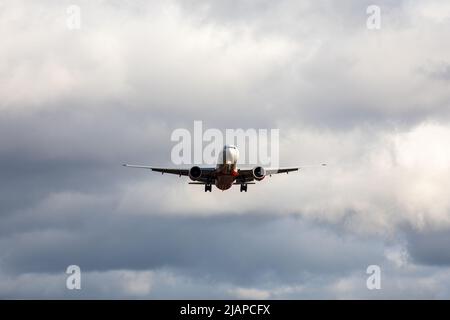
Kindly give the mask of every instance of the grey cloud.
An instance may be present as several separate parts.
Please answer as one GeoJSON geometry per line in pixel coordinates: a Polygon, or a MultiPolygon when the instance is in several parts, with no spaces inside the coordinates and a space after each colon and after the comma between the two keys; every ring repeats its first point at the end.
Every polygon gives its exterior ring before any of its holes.
{"type": "Polygon", "coordinates": [[[408,250],[412,258],[416,263],[420,264],[445,267],[450,265],[450,254],[447,249],[448,245],[450,242],[450,231],[445,228],[440,230],[436,230],[433,232],[425,232],[418,230],[409,229],[406,233],[408,241],[408,250]]]}
{"type": "MultiPolygon", "coordinates": [[[[104,98],[111,104],[119,102],[127,112],[132,111],[142,117],[151,117],[165,121],[176,116],[171,122],[188,123],[201,117],[216,127],[225,126],[231,121],[242,127],[251,122],[253,126],[274,125],[274,119],[295,119],[300,123],[313,123],[318,126],[354,127],[366,122],[375,123],[406,122],[412,125],[429,116],[438,118],[447,108],[427,96],[426,91],[419,92],[404,82],[415,74],[407,69],[418,67],[422,56],[430,53],[425,46],[410,61],[401,59],[401,55],[407,52],[408,46],[398,47],[398,56],[392,56],[392,46],[399,45],[389,37],[401,37],[401,29],[387,27],[379,31],[379,35],[367,33],[365,28],[366,4],[354,1],[336,4],[327,2],[298,4],[306,19],[296,17],[292,2],[277,4],[246,2],[237,6],[237,11],[242,12],[243,26],[231,24],[220,26],[212,23],[195,24],[195,17],[202,18],[202,11],[194,8],[208,6],[206,17],[215,17],[214,12],[220,12],[232,21],[240,18],[233,14],[233,6],[220,1],[205,6],[194,1],[191,7],[185,4],[178,19],[163,18],[163,7],[153,4],[143,5],[152,19],[137,18],[132,25],[124,16],[136,14],[128,6],[109,4],[102,7],[82,2],[80,6],[84,8],[86,29],[76,33],[61,29],[51,38],[44,40],[38,50],[30,43],[24,57],[11,60],[9,71],[22,70],[32,73],[27,82],[35,81],[27,93],[24,87],[24,96],[37,95],[33,102],[44,100],[47,105],[59,102],[53,108],[60,108],[70,100],[95,110],[104,98]],[[259,25],[269,24],[273,21],[288,21],[288,29],[311,24],[316,17],[321,17],[318,23],[320,27],[309,31],[303,36],[285,34],[285,30],[274,29],[269,37],[257,37],[259,25]],[[54,81],[55,93],[45,93],[36,76],[46,77],[54,81]],[[340,26],[353,18],[356,22],[339,34],[340,26]],[[210,37],[206,31],[211,29],[213,45],[205,45],[205,37],[210,37]],[[247,15],[261,17],[262,12],[269,14],[268,19],[252,20],[247,15]],[[99,40],[95,27],[109,36],[99,40]],[[428,99],[432,106],[423,106],[417,101],[428,99]],[[224,36],[221,27],[230,29],[230,36],[224,36]],[[272,7],[279,10],[279,14],[271,17],[272,7]],[[142,47],[140,38],[145,38],[149,45],[142,47]],[[400,64],[403,68],[389,68],[392,63],[400,64]],[[56,57],[47,56],[44,52],[56,52],[56,57]],[[380,39],[378,48],[374,46],[375,37],[380,39]],[[401,80],[403,88],[395,88],[401,80]],[[154,27],[162,24],[156,33],[154,27]],[[31,67],[23,61],[32,61],[31,67]],[[102,17],[107,21],[101,26],[102,17]],[[56,83],[60,76],[64,81],[56,83]],[[271,52],[280,45],[279,51],[271,52]],[[255,109],[263,111],[256,114],[255,109]]],[[[379,4],[389,13],[389,9],[402,7],[400,3],[388,1],[379,4]]],[[[12,42],[5,58],[10,59],[16,48],[12,42]]],[[[15,92],[8,92],[6,101],[22,101],[21,97],[8,98],[15,92]]],[[[395,11],[390,14],[402,16],[405,12],[395,11]]],[[[54,15],[62,8],[52,7],[54,15]]],[[[33,33],[19,34],[25,39],[33,33]]],[[[25,12],[32,15],[33,9],[25,12]]],[[[440,95],[446,93],[442,87],[440,95]]]]}
{"type": "Polygon", "coordinates": [[[224,216],[204,218],[163,217],[159,215],[135,216],[124,213],[95,211],[83,213],[66,211],[62,217],[52,217],[59,212],[52,214],[33,212],[36,217],[28,215],[17,221],[16,225],[29,224],[37,226],[26,231],[18,231],[1,241],[4,254],[3,262],[10,267],[10,272],[56,272],[75,261],[86,271],[103,271],[121,269],[140,270],[168,268],[199,277],[209,277],[228,280],[234,283],[256,283],[262,279],[285,282],[298,280],[309,274],[324,273],[344,273],[355,268],[365,268],[371,261],[382,260],[382,246],[350,236],[341,238],[323,228],[311,226],[306,222],[292,218],[277,219],[266,217],[263,213],[233,217],[224,216]],[[28,220],[54,220],[47,225],[28,220]]]}
{"type": "Polygon", "coordinates": [[[449,81],[450,79],[450,63],[448,62],[440,61],[442,62],[438,62],[428,63],[418,69],[420,73],[433,79],[444,81],[449,81]]]}
{"type": "Polygon", "coordinates": [[[82,30],[70,31],[65,28],[65,8],[73,1],[9,2],[0,9],[0,84],[0,296],[5,297],[173,297],[241,297],[247,295],[296,298],[387,297],[448,297],[448,230],[436,231],[435,225],[448,226],[446,166],[448,155],[444,146],[448,132],[448,44],[448,27],[420,13],[422,9],[410,1],[381,1],[384,22],[380,31],[369,32],[365,27],[367,1],[279,1],[188,1],[167,3],[142,1],[78,2],[82,10],[82,30]],[[290,165],[327,160],[334,162],[328,171],[307,171],[255,185],[245,197],[237,192],[205,194],[200,190],[186,186],[184,180],[119,167],[124,162],[170,165],[170,133],[178,127],[191,128],[194,120],[203,120],[206,128],[280,128],[283,140],[283,162],[290,165]],[[78,263],[86,274],[85,290],[77,296],[63,289],[64,271],[68,264],[78,263]],[[364,286],[365,266],[379,263],[387,273],[386,290],[370,294],[364,286]],[[394,267],[384,252],[391,244],[405,248],[410,258],[404,267],[394,267]],[[428,39],[419,47],[416,39],[428,39]]]}

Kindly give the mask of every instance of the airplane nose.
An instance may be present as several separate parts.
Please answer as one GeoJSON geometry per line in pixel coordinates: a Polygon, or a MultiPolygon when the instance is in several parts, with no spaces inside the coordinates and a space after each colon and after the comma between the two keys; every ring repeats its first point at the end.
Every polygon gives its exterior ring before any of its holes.
{"type": "Polygon", "coordinates": [[[227,164],[232,162],[232,152],[230,148],[227,148],[225,152],[226,156],[226,162],[227,164]]]}
{"type": "Polygon", "coordinates": [[[236,160],[236,149],[234,148],[227,148],[226,154],[227,160],[226,158],[227,163],[234,163],[236,160]]]}
{"type": "Polygon", "coordinates": [[[221,162],[225,164],[231,164],[237,161],[237,157],[238,157],[237,151],[235,147],[226,145],[224,147],[219,159],[220,159],[221,162]]]}

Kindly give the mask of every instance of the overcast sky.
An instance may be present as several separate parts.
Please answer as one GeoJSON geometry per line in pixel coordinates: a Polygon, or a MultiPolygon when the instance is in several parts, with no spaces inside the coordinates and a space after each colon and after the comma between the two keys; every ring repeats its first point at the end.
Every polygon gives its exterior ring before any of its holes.
{"type": "Polygon", "coordinates": [[[200,1],[40,1],[0,0],[0,298],[450,298],[450,2],[445,0],[417,1],[246,0],[200,1]],[[171,132],[177,128],[193,129],[193,120],[202,120],[205,128],[280,129],[280,164],[291,165],[327,162],[328,168],[311,168],[289,175],[275,176],[249,188],[249,193],[240,193],[237,187],[225,192],[204,193],[202,187],[187,185],[188,179],[120,167],[123,162],[170,166],[171,132]],[[73,264],[81,266],[82,290],[66,290],[66,267],[73,264]],[[367,266],[381,266],[381,290],[367,290],[367,266]],[[366,8],[373,4],[381,7],[381,29],[368,30],[366,8]],[[81,9],[81,29],[69,28],[67,10],[71,4],[81,9]]]}

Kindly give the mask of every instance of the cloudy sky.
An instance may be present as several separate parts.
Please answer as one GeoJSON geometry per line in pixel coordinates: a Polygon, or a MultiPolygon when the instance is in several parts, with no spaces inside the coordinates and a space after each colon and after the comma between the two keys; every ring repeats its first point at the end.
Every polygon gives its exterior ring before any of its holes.
{"type": "Polygon", "coordinates": [[[450,29],[450,3],[445,0],[315,1],[311,0],[135,1],[42,1],[0,0],[0,298],[394,298],[450,298],[450,29]],[[329,162],[327,169],[310,168],[294,174],[272,177],[240,194],[238,187],[227,192],[204,193],[201,187],[187,185],[187,179],[122,168],[124,162],[171,166],[171,132],[177,128],[193,128],[193,120],[201,120],[208,128],[280,128],[280,163],[286,165],[329,162]],[[66,267],[75,263],[82,269],[82,290],[66,290],[66,267]],[[367,29],[367,6],[374,4],[381,8],[381,29],[367,29]],[[367,290],[368,265],[381,267],[381,290],[367,290]],[[71,26],[71,4],[80,9],[80,29],[71,26]]]}

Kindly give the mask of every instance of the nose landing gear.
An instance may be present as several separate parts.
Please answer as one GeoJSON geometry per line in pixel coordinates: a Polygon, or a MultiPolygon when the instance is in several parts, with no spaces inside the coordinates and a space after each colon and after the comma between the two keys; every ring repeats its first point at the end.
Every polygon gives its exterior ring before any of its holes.
{"type": "Polygon", "coordinates": [[[205,184],[205,192],[212,192],[212,184],[205,184]]]}
{"type": "Polygon", "coordinates": [[[240,192],[247,192],[247,184],[241,184],[240,187],[240,192]]]}

